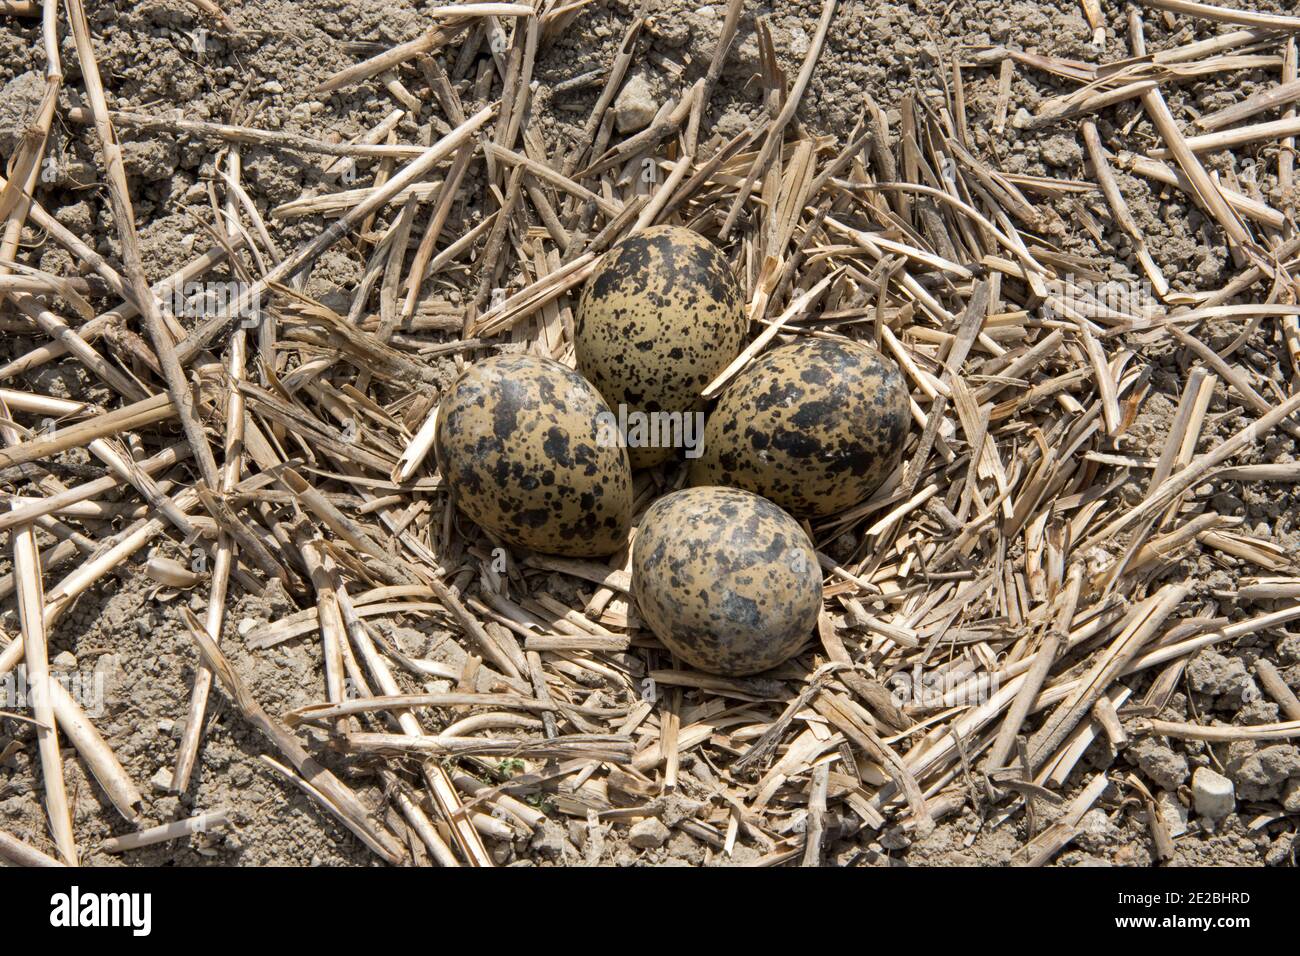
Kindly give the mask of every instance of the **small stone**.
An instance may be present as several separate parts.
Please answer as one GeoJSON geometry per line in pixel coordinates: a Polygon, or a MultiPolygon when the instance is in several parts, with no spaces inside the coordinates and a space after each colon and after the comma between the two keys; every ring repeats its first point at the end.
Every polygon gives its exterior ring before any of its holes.
{"type": "Polygon", "coordinates": [[[1271,844],[1265,855],[1265,864],[1273,867],[1294,866],[1296,854],[1300,844],[1294,834],[1285,833],[1278,836],[1276,840],[1271,844]]]}
{"type": "Polygon", "coordinates": [[[1258,748],[1253,742],[1239,741],[1233,743],[1228,750],[1226,768],[1235,785],[1239,798],[1250,801],[1267,801],[1279,799],[1283,784],[1291,777],[1300,776],[1300,747],[1284,744],[1277,744],[1258,748]]]}
{"type": "Polygon", "coordinates": [[[1174,751],[1169,747],[1151,738],[1143,738],[1129,748],[1128,755],[1134,760],[1146,776],[1159,787],[1165,790],[1174,790],[1183,783],[1187,776],[1189,767],[1185,756],[1174,751]]]}
{"type": "Polygon", "coordinates": [[[171,769],[165,767],[159,769],[153,776],[150,781],[152,786],[157,790],[161,792],[168,792],[172,789],[173,775],[171,769]]]}
{"type": "Polygon", "coordinates": [[[237,632],[241,637],[246,635],[257,626],[257,621],[247,617],[240,620],[237,626],[237,632]]]}
{"type": "Polygon", "coordinates": [[[76,669],[78,661],[75,655],[68,651],[63,651],[54,657],[50,665],[53,670],[58,671],[71,671],[76,669]]]}
{"type": "Polygon", "coordinates": [[[561,825],[551,820],[546,820],[541,828],[535,833],[530,844],[531,850],[540,856],[552,860],[562,859],[568,841],[565,830],[561,825]]]}
{"type": "MultiPolygon", "coordinates": [[[[89,204],[85,200],[63,206],[56,211],[55,216],[59,222],[75,232],[82,233],[89,233],[93,228],[93,215],[89,204]]],[[[206,195],[205,188],[202,193],[206,195]]]]}
{"type": "Polygon", "coordinates": [[[882,834],[879,843],[883,849],[895,851],[900,851],[908,848],[912,841],[910,835],[901,827],[891,827],[882,834]]]}
{"type": "Polygon", "coordinates": [[[670,15],[652,17],[647,24],[647,29],[659,44],[666,48],[675,49],[685,46],[689,42],[691,35],[691,30],[688,18],[670,15]]]}
{"type": "Polygon", "coordinates": [[[1277,643],[1277,651],[1280,664],[1300,663],[1300,635],[1294,634],[1289,635],[1277,643]]]}
{"type": "Polygon", "coordinates": [[[1080,829],[1090,835],[1097,837],[1105,835],[1110,825],[1105,811],[1099,807],[1087,812],[1080,821],[1080,829]]]}
{"type": "Polygon", "coordinates": [[[92,667],[95,678],[94,686],[97,693],[102,693],[105,699],[110,703],[117,701],[120,705],[120,698],[115,693],[115,684],[121,680],[121,662],[118,655],[110,653],[99,656],[92,667]]]}
{"type": "Polygon", "coordinates": [[[618,131],[624,133],[636,132],[648,126],[657,113],[659,106],[652,93],[649,81],[644,73],[637,73],[626,82],[617,97],[614,104],[616,123],[618,131]]]}
{"type": "Polygon", "coordinates": [[[156,182],[170,178],[175,172],[179,155],[175,141],[127,141],[122,143],[122,158],[128,175],[140,178],[147,182],[156,182]]]}
{"type": "Polygon", "coordinates": [[[1187,832],[1189,815],[1188,810],[1173,792],[1167,791],[1161,791],[1156,797],[1157,810],[1172,838],[1177,838],[1187,832]]]}
{"type": "Polygon", "coordinates": [[[811,45],[811,41],[806,31],[797,25],[789,29],[789,38],[788,49],[791,56],[801,58],[805,56],[809,50],[811,45]]]}
{"type": "Polygon", "coordinates": [[[1235,810],[1235,790],[1231,780],[1206,767],[1197,768],[1192,778],[1194,805],[1197,813],[1217,822],[1235,810]]]}
{"type": "Polygon", "coordinates": [[[1242,762],[1239,771],[1241,778],[1258,787],[1274,786],[1291,777],[1300,776],[1300,747],[1284,744],[1276,744],[1261,748],[1242,762]]]}
{"type": "Polygon", "coordinates": [[[36,71],[30,71],[16,76],[0,89],[0,152],[11,156],[26,129],[35,123],[38,115],[44,88],[41,74],[36,71]]]}
{"type": "Polygon", "coordinates": [[[587,826],[585,822],[574,819],[568,822],[568,839],[570,843],[576,847],[581,847],[587,839],[587,826]]]}
{"type": "Polygon", "coordinates": [[[1283,791],[1282,800],[1283,809],[1290,813],[1300,813],[1300,777],[1294,777],[1287,781],[1283,791]]]}
{"type": "Polygon", "coordinates": [[[1048,139],[1041,145],[1041,155],[1043,160],[1047,165],[1058,168],[1072,168],[1080,163],[1082,157],[1080,148],[1074,136],[1061,134],[1048,139]]]}
{"type": "Polygon", "coordinates": [[[668,794],[665,799],[660,819],[670,828],[676,826],[681,820],[693,817],[703,807],[700,802],[688,799],[679,793],[668,794]]]}
{"type": "Polygon", "coordinates": [[[628,839],[629,844],[640,849],[651,849],[660,847],[666,842],[670,834],[669,830],[657,817],[651,817],[637,823],[630,828],[628,839]]]}
{"type": "Polygon", "coordinates": [[[1219,705],[1235,710],[1242,704],[1259,697],[1259,692],[1248,672],[1243,661],[1237,658],[1230,658],[1211,650],[1205,650],[1192,659],[1186,670],[1187,682],[1195,692],[1214,697],[1227,697],[1219,705]]]}

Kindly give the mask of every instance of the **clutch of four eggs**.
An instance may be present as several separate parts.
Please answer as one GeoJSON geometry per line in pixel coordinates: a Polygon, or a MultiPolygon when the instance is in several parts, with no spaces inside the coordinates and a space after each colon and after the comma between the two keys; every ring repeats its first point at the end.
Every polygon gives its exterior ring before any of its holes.
{"type": "MultiPolygon", "coordinates": [[[[625,544],[632,517],[632,470],[663,463],[679,449],[609,441],[609,423],[667,421],[677,428],[703,418],[707,406],[700,394],[742,351],[748,324],[743,298],[724,254],[708,240],[681,227],[653,227],[612,247],[591,276],[579,303],[574,332],[578,371],[534,355],[505,353],[476,362],[455,381],[441,401],[434,454],[455,503],[468,517],[511,545],[576,558],[608,555],[625,544]]],[[[864,501],[898,465],[909,424],[908,393],[895,363],[865,345],[841,339],[810,337],[765,353],[735,376],[709,415],[689,465],[689,487],[660,499],[643,515],[632,557],[637,604],[650,628],[688,663],[717,673],[753,673],[779,663],[786,646],[803,644],[821,605],[821,576],[812,547],[796,518],[827,516],[864,501]],[[773,635],[771,648],[750,649],[756,628],[773,635]]]]}

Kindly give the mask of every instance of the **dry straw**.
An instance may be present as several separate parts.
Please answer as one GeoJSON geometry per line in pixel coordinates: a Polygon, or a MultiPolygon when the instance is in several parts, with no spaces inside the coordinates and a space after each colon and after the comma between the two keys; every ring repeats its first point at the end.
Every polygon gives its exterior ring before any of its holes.
{"type": "MultiPolygon", "coordinates": [[[[151,545],[146,573],[207,603],[201,618],[180,607],[197,653],[172,785],[184,791],[201,761],[213,681],[286,762],[264,761],[387,862],[493,866],[495,848],[558,815],[595,831],[657,815],[722,857],[749,843],[759,865],[822,864],[836,839],[893,828],[910,837],[970,805],[1004,820],[1068,796],[1062,816],[1027,842],[1016,861],[1043,865],[1068,845],[1095,804],[1152,806],[1150,788],[1120,764],[1077,776],[1084,750],[1101,740],[1110,756],[1142,733],[1220,742],[1300,736],[1300,703],[1266,659],[1257,674],[1287,720],[1251,727],[1153,720],[1191,654],[1300,619],[1300,581],[1291,556],[1209,507],[1206,483],[1298,481],[1293,464],[1239,461],[1278,428],[1296,434],[1299,403],[1259,366],[1250,336],[1275,331],[1300,375],[1294,211],[1206,168],[1207,153],[1280,144],[1278,181],[1293,189],[1297,19],[1176,0],[1140,0],[1146,8],[1237,25],[1221,35],[1149,54],[1136,8],[1125,51],[1096,64],[998,48],[962,52],[942,92],[906,95],[893,124],[870,98],[844,138],[816,137],[798,120],[838,11],[828,0],[792,81],[780,67],[767,19],[756,19],[762,116],[729,140],[710,133],[707,120],[746,6],[731,0],[704,76],[685,74],[648,127],[622,138],[613,119],[617,95],[646,52],[646,18],[635,17],[605,70],[555,83],[555,96],[600,88],[576,138],[548,143],[535,119],[536,57],[581,15],[581,2],[469,3],[428,10],[429,31],[325,79],[321,91],[374,84],[403,105],[350,143],[259,129],[238,115],[223,123],[109,109],[80,0],[66,3],[85,104],[62,118],[95,129],[125,275],[31,198],[61,89],[57,4],[4,0],[0,15],[44,17],[49,93],[0,185],[0,295],[17,307],[4,321],[38,343],[3,367],[1,472],[20,489],[0,516],[15,562],[0,591],[19,598],[21,635],[0,647],[0,675],[24,661],[34,686],[47,682],[46,638],[73,602],[151,545]],[[863,338],[897,360],[908,383],[914,428],[901,467],[869,501],[810,526],[826,575],[826,612],[800,655],[767,675],[729,680],[679,667],[638,622],[625,549],[605,562],[509,555],[449,508],[431,453],[447,366],[511,344],[572,364],[576,295],[613,241],[665,221],[689,226],[725,245],[748,304],[752,343],[705,391],[714,396],[768,348],[806,336],[863,338]],[[141,138],[184,134],[218,151],[209,250],[150,289],[116,130],[141,138]],[[1043,73],[1070,91],[1046,102],[1030,126],[1077,134],[1088,162],[1079,181],[1007,174],[976,153],[966,92],[984,72],[998,91],[996,130],[1015,109],[1016,74],[1043,73]],[[1187,196],[1237,262],[1234,279],[1211,293],[1177,292],[1128,201],[1128,172],[1187,196]],[[278,717],[268,713],[240,672],[283,641],[307,641],[318,651],[326,698],[278,717]],[[241,146],[294,151],[338,186],[261,214],[241,174],[241,146]],[[1079,258],[1051,240],[1062,202],[1098,237],[1107,221],[1126,236],[1150,293],[1113,299],[1102,282],[1117,263],[1079,258]],[[1275,68],[1277,86],[1188,124],[1169,107],[1171,90],[1190,77],[1275,68]],[[1150,457],[1129,441],[1134,421],[1155,388],[1149,349],[1177,350],[1179,409],[1150,457]],[[54,361],[79,364],[112,392],[101,408],[24,389],[26,373],[54,361]],[[329,250],[356,259],[361,277],[344,316],[307,296],[301,277],[329,250]],[[230,640],[232,601],[280,587],[302,608],[230,640]],[[172,312],[175,289],[225,275],[241,280],[236,297],[190,324],[172,312]],[[49,276],[26,267],[18,238],[29,221],[70,253],[83,277],[49,276]],[[467,652],[463,666],[413,656],[393,626],[405,622],[447,629],[467,652]],[[1197,554],[1259,568],[1234,594],[1205,594],[1181,562],[1197,554]],[[55,458],[82,447],[99,463],[70,487],[59,482],[55,458]],[[306,243],[283,252],[282,220],[330,216],[306,243]],[[402,143],[401,120],[427,107],[429,135],[402,143]],[[1123,679],[1143,671],[1155,677],[1144,699],[1123,679]],[[1235,332],[1221,348],[1205,329],[1235,332]],[[131,515],[116,535],[102,519],[131,515]]],[[[77,859],[57,742],[67,736],[114,805],[134,823],[140,794],[77,702],[55,681],[33,707],[53,853],[0,833],[0,856],[30,866],[77,859]]],[[[216,811],[113,839],[109,853],[187,836],[225,819],[216,811]]],[[[636,476],[637,511],[681,480],[672,467],[636,476]]],[[[1174,839],[1150,821],[1157,855],[1169,857],[1174,839]]],[[[1083,3],[1091,28],[1102,28],[1098,4],[1083,3]]]]}

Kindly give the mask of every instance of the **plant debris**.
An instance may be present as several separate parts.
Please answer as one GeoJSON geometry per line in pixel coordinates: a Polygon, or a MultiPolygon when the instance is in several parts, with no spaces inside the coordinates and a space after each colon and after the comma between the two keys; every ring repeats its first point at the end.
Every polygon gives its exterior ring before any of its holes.
{"type": "MultiPolygon", "coordinates": [[[[494,848],[558,820],[632,828],[632,846],[658,847],[680,830],[723,859],[745,842],[758,865],[822,865],[832,841],[864,834],[916,840],[964,809],[997,819],[1063,804],[1014,858],[1026,866],[1050,863],[1109,791],[1142,807],[1163,856],[1172,844],[1149,787],[1124,767],[1083,762],[1096,739],[1118,750],[1144,738],[1282,742],[1300,737],[1295,694],[1267,660],[1259,676],[1286,719],[1242,725],[1157,718],[1193,655],[1300,620],[1300,574],[1293,557],[1202,493],[1209,481],[1297,482],[1300,464],[1257,453],[1276,431],[1300,436],[1300,292],[1295,211],[1206,163],[1214,154],[1275,143],[1279,182],[1293,189],[1298,19],[1177,0],[1143,0],[1130,10],[1127,46],[1086,62],[995,46],[957,51],[946,89],[903,98],[892,121],[870,97],[842,137],[814,136],[797,118],[840,5],[827,0],[793,79],[780,67],[766,18],[756,20],[764,119],[726,137],[703,124],[746,5],[732,0],[705,76],[681,86],[644,124],[623,122],[619,96],[635,79],[647,17],[637,16],[605,71],[571,79],[602,91],[576,142],[552,143],[533,122],[537,51],[580,24],[585,2],[465,3],[427,9],[428,31],[329,77],[322,92],[376,81],[403,104],[437,103],[427,142],[402,142],[391,123],[355,143],[109,108],[82,3],[7,1],[0,15],[43,17],[47,92],[0,180],[4,324],[42,342],[0,368],[0,471],[13,489],[0,522],[14,559],[6,591],[20,607],[18,632],[0,634],[0,676],[25,663],[29,682],[46,679],[46,633],[76,600],[146,552],[159,593],[197,595],[203,614],[183,608],[195,672],[170,786],[182,792],[203,756],[206,715],[220,692],[287,760],[264,759],[387,863],[494,866],[494,848]],[[862,339],[896,360],[907,382],[912,429],[899,467],[869,501],[807,525],[825,574],[825,609],[801,654],[757,678],[722,678],[682,667],[642,625],[630,593],[630,548],[599,562],[508,551],[453,511],[430,453],[444,372],[506,348],[574,364],[573,313],[583,285],[613,241],[668,223],[687,226],[724,247],[744,294],[752,344],[704,394],[712,398],[767,349],[806,337],[862,339]],[[207,251],[151,288],[140,250],[117,129],[143,139],[187,133],[215,152],[207,251]],[[1058,180],[1001,172],[971,142],[963,88],[979,72],[996,78],[1005,120],[1017,71],[1041,71],[1069,88],[1026,120],[1078,140],[1091,180],[1058,180]],[[291,640],[317,648],[327,699],[277,716],[256,699],[218,643],[233,596],[282,588],[299,610],[240,637],[255,654],[291,640]],[[1181,292],[1162,273],[1115,177],[1122,170],[1185,195],[1231,258],[1234,278],[1215,292],[1181,292]],[[94,126],[122,264],[45,212],[34,196],[56,121],[94,126]],[[337,190],[257,208],[241,161],[251,147],[288,151],[337,172],[337,190]],[[1164,92],[1189,76],[1276,68],[1278,87],[1190,124],[1171,113],[1164,92]],[[1107,218],[1130,240],[1144,275],[1067,252],[1045,197],[1073,196],[1084,230],[1107,218]],[[1154,456],[1129,439],[1157,372],[1150,356],[1179,349],[1178,408],[1154,456]],[[464,666],[409,657],[388,635],[391,623],[433,617],[458,635],[464,666]],[[91,406],[26,389],[29,373],[70,357],[114,396],[91,406]],[[1149,54],[1142,20],[1155,12],[1231,24],[1221,37],[1149,54]],[[309,296],[304,279],[322,256],[342,250],[361,264],[342,311],[309,296]],[[24,265],[20,234],[29,223],[65,249],[81,273],[49,276],[24,265]],[[1178,570],[1195,551],[1259,570],[1228,594],[1178,570]],[[284,249],[279,226],[307,215],[328,217],[316,238],[284,249]],[[1276,378],[1247,339],[1263,327],[1284,344],[1276,378]],[[57,105],[72,48],[83,107],[61,117],[57,105]],[[184,290],[196,284],[230,294],[186,315],[184,290]],[[462,233],[447,226],[470,189],[482,216],[462,233]],[[94,465],[71,485],[56,461],[80,448],[94,465]],[[1156,674],[1146,698],[1134,698],[1123,677],[1156,674]],[[357,795],[359,779],[379,782],[382,806],[357,795]],[[128,522],[105,537],[105,516],[128,522]]],[[[0,857],[27,866],[79,859],[58,747],[67,738],[125,819],[138,826],[140,793],[80,705],[57,685],[33,707],[52,850],[0,833],[0,857]]],[[[635,515],[686,480],[679,461],[635,474],[635,515]]],[[[225,808],[113,841],[118,853],[227,821],[225,808]]],[[[218,5],[202,0],[211,31],[226,29],[218,5]]],[[[1102,29],[1097,4],[1082,4],[1092,30],[1102,29]]]]}

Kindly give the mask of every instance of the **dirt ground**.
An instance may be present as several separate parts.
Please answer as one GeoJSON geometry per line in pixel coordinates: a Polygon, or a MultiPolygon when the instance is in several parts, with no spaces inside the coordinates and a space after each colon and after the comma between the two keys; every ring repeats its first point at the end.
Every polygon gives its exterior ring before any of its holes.
{"type": "MultiPolygon", "coordinates": [[[[374,858],[351,834],[260,760],[267,746],[216,692],[198,768],[186,794],[166,791],[197,660],[193,645],[142,568],[143,554],[65,615],[51,639],[60,667],[103,679],[99,728],[145,793],[146,824],[220,806],[232,810],[231,828],[115,857],[95,850],[98,840],[129,831],[70,750],[67,771],[85,863],[97,865],[374,865],[374,858]]],[[[376,80],[319,99],[312,90],[322,79],[378,49],[415,37],[428,27],[423,5],[412,0],[225,0],[232,29],[212,24],[181,0],[89,2],[87,6],[112,107],[252,125],[347,139],[375,126],[396,104],[376,80]]],[[[1087,60],[1126,56],[1123,5],[1106,1],[1107,45],[1099,55],[1077,0],[978,0],[942,4],[849,0],[843,3],[798,119],[813,131],[846,136],[870,94],[889,114],[903,95],[943,89],[953,55],[992,44],[1087,60]]],[[[1222,746],[1142,739],[1120,756],[1157,793],[1171,820],[1185,815],[1191,773],[1207,765],[1234,779],[1240,805],[1217,829],[1193,817],[1176,841],[1175,865],[1295,865],[1300,814],[1300,750],[1290,744],[1222,746]]],[[[149,279],[165,277],[207,246],[197,222],[210,218],[206,183],[214,174],[211,145],[182,136],[137,135],[121,129],[149,279]]],[[[991,164],[1009,172],[1085,178],[1082,145],[1071,130],[1021,128],[1016,115],[1067,89],[1042,73],[1016,69],[1008,129],[993,132],[998,75],[996,68],[966,70],[968,118],[974,142],[991,164]]],[[[1199,654],[1160,716],[1179,721],[1210,713],[1241,724],[1283,719],[1251,675],[1258,658],[1273,660],[1293,687],[1300,686],[1300,636],[1273,633],[1199,654]]],[[[555,156],[591,111],[599,85],[555,92],[556,84],[609,64],[636,9],[624,0],[596,0],[538,61],[534,121],[555,156]]],[[[902,831],[864,832],[833,844],[828,857],[842,865],[1002,865],[1031,836],[1029,819],[967,808],[918,842],[902,831]]],[[[597,832],[552,810],[549,822],[530,837],[491,847],[499,863],[741,864],[758,852],[742,843],[730,860],[678,829],[658,848],[634,847],[623,824],[597,832]]],[[[1218,289],[1233,275],[1222,245],[1182,197],[1120,172],[1120,185],[1166,276],[1180,290],[1218,289]]],[[[223,644],[265,709],[275,714],[326,698],[317,645],[300,639],[252,653],[240,633],[295,610],[289,601],[241,598],[236,589],[223,644]]],[[[769,18],[781,63],[793,77],[809,44],[821,7],[811,0],[748,5],[735,50],[711,106],[707,127],[731,136],[758,112],[756,15],[769,18]]],[[[59,122],[38,199],[64,224],[118,260],[107,195],[96,183],[97,155],[93,131],[59,122]]],[[[638,65],[659,102],[703,74],[718,36],[724,4],[651,0],[653,19],[638,65]]],[[[39,20],[0,17],[0,154],[8,157],[43,88],[39,20]]],[[[49,849],[31,730],[0,719],[0,828],[49,849]]],[[[1154,856],[1139,807],[1104,801],[1084,819],[1084,833],[1054,861],[1060,865],[1148,865],[1154,856]]],[[[1300,549],[1300,509],[1291,485],[1224,482],[1196,491],[1293,555],[1300,549]]],[[[312,189],[329,190],[319,157],[248,147],[243,171],[262,212],[312,189]]],[[[1179,394],[1170,357],[1130,435],[1130,455],[1159,454],[1179,394]]],[[[1071,252],[1139,272],[1130,242],[1112,227],[1098,244],[1061,200],[1054,238],[1071,252]]],[[[1261,69],[1249,83],[1213,81],[1180,84],[1168,93],[1175,116],[1206,112],[1241,99],[1277,76],[1261,69]]],[[[1255,180],[1264,199],[1294,215],[1298,198],[1277,191],[1273,146],[1210,159],[1220,174],[1255,180]]],[[[438,620],[410,620],[387,635],[406,655],[458,661],[465,653],[438,620]]],[[[315,267],[307,291],[345,311],[360,266],[332,251],[315,267]]],[[[30,375],[25,386],[49,395],[94,399],[107,393],[70,362],[30,375]]],[[[1206,593],[1228,592],[1250,567],[1200,555],[1178,567],[1206,593]]],[[[1151,14],[1147,39],[1154,50],[1221,32],[1217,25],[1188,20],[1176,35],[1151,14]]],[[[68,254],[33,231],[25,252],[46,273],[75,273],[68,254]]],[[[325,220],[309,217],[276,224],[274,241],[284,251],[315,235],[325,220]]],[[[1249,462],[1294,462],[1295,441],[1281,431],[1243,458],[1249,462]]],[[[1101,114],[1103,139],[1136,115],[1130,104],[1101,114]]],[[[27,352],[34,340],[4,332],[3,359],[27,352]]],[[[76,52],[66,36],[62,48],[69,86],[77,86],[76,52]]],[[[0,627],[18,633],[13,597],[0,603],[0,627]]],[[[1281,345],[1260,331],[1247,347],[1282,357],[1281,345]]],[[[1102,741],[1074,772],[1109,764],[1102,741]]],[[[1295,13],[1291,0],[1252,0],[1255,9],[1295,13]]],[[[90,459],[75,451],[61,460],[71,476],[90,459]]],[[[472,204],[453,209],[453,223],[478,221],[472,204]]],[[[1041,802],[1034,824],[1044,827],[1059,809],[1041,802]]],[[[398,131],[404,142],[416,142],[417,126],[408,119],[398,131]]],[[[371,779],[351,781],[370,799],[379,800],[371,779]]],[[[1235,430],[1227,422],[1207,429],[1210,442],[1235,430]]],[[[198,593],[170,598],[204,607],[198,593]]],[[[1140,696],[1151,676],[1130,679],[1140,696]]],[[[1222,393],[1211,406],[1211,418],[1226,407],[1222,393]]],[[[1130,138],[1152,134],[1143,120],[1130,138]]]]}

